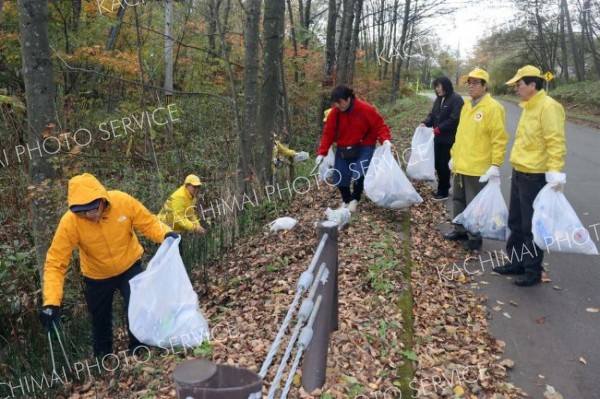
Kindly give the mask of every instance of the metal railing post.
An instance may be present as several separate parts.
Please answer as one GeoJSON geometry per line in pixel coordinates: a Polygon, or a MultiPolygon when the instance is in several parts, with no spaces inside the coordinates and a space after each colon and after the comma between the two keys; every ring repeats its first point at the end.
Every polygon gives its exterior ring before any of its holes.
{"type": "Polygon", "coordinates": [[[304,358],[302,376],[302,386],[309,393],[323,386],[325,382],[330,332],[337,330],[339,325],[338,320],[338,237],[337,222],[323,222],[318,225],[319,240],[324,234],[328,234],[328,239],[317,263],[325,263],[328,271],[319,284],[316,295],[322,295],[322,302],[313,327],[313,336],[304,358]]]}

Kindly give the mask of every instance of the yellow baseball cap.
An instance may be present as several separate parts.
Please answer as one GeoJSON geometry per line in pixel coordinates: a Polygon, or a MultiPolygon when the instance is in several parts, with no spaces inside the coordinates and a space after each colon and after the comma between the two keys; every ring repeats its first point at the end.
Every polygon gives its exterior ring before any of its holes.
{"type": "Polygon", "coordinates": [[[184,182],[184,184],[189,184],[195,186],[201,186],[202,184],[202,183],[198,176],[191,174],[187,176],[184,182]]]}
{"type": "Polygon", "coordinates": [[[489,82],[489,74],[484,70],[480,68],[475,68],[466,75],[462,77],[463,81],[467,81],[469,77],[470,78],[481,79],[487,81],[485,82],[489,82]]]}
{"type": "Polygon", "coordinates": [[[539,69],[531,65],[526,65],[518,70],[516,74],[513,78],[506,82],[506,85],[513,85],[524,77],[533,77],[544,78],[544,77],[539,69]]]}

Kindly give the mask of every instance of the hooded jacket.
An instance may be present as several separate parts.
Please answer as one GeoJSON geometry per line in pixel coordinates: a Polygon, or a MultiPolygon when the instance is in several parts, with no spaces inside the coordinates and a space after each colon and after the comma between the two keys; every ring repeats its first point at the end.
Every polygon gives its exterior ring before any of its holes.
{"type": "Polygon", "coordinates": [[[46,257],[43,280],[43,304],[60,306],[63,296],[64,280],[73,250],[78,246],[79,250],[81,272],[86,277],[93,279],[106,279],[123,273],[141,257],[143,250],[134,232],[134,228],[156,243],[162,243],[166,233],[173,230],[163,224],[138,201],[126,193],[119,191],[107,191],[93,175],[85,173],[71,178],[68,187],[68,206],[86,204],[100,198],[106,200],[107,204],[100,221],[96,223],[68,211],[62,216],[46,257]]]}
{"type": "Polygon", "coordinates": [[[200,223],[195,212],[195,207],[197,199],[192,197],[185,184],[180,187],[167,199],[158,216],[161,222],[162,222],[173,228],[176,232],[191,231],[200,226],[200,223]]]}
{"type": "Polygon", "coordinates": [[[386,140],[391,140],[390,130],[381,116],[373,106],[354,97],[350,106],[345,112],[340,111],[337,107],[333,107],[327,118],[321,142],[317,152],[318,155],[326,156],[330,147],[335,141],[339,147],[353,146],[361,142],[361,146],[374,146],[378,140],[382,143],[386,140]],[[336,124],[337,126],[337,138],[336,135],[336,124]]]}

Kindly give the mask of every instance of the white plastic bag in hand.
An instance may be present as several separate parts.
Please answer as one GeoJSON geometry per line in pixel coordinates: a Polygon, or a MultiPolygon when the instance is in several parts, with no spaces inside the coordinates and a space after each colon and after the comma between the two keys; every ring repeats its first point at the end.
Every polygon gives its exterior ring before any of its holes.
{"type": "Polygon", "coordinates": [[[417,204],[423,201],[410,182],[394,158],[390,146],[379,146],[375,151],[366,174],[364,185],[365,192],[369,199],[379,206],[390,209],[400,209],[408,207],[413,204],[417,204]]]}
{"type": "Polygon", "coordinates": [[[454,218],[453,223],[460,224],[468,231],[474,234],[479,234],[485,238],[506,241],[508,234],[508,210],[500,189],[500,177],[491,177],[485,187],[476,195],[463,212],[454,218]]]}
{"type": "Polygon", "coordinates": [[[294,161],[297,162],[301,162],[305,161],[309,158],[309,154],[307,152],[303,151],[295,153],[294,157],[294,161]]]}
{"type": "Polygon", "coordinates": [[[327,208],[325,212],[326,219],[330,221],[336,222],[338,225],[338,231],[345,225],[349,223],[351,216],[350,211],[346,208],[342,208],[337,209],[333,210],[331,208],[327,208]]]}
{"type": "Polygon", "coordinates": [[[319,166],[318,178],[323,181],[329,178],[332,178],[334,174],[335,154],[330,146],[327,156],[323,160],[319,166]]]}
{"type": "Polygon", "coordinates": [[[406,173],[411,179],[433,181],[436,179],[435,170],[434,136],[432,128],[422,127],[417,127],[412,139],[411,150],[411,155],[406,168],[406,173]]]}
{"type": "Polygon", "coordinates": [[[293,228],[297,224],[297,220],[293,218],[289,217],[281,217],[270,223],[270,231],[273,232],[281,230],[289,230],[293,228]]]}
{"type": "Polygon", "coordinates": [[[575,212],[562,192],[554,190],[549,183],[541,189],[533,203],[534,211],[532,221],[532,230],[535,244],[543,250],[551,252],[575,253],[593,255],[598,255],[598,251],[587,229],[583,226],[575,212]]]}
{"type": "Polygon", "coordinates": [[[150,261],[146,270],[134,277],[129,281],[131,292],[128,312],[129,328],[137,339],[144,344],[171,349],[175,347],[191,347],[198,346],[205,340],[209,339],[209,329],[206,321],[203,317],[198,304],[198,298],[189,279],[179,252],[179,242],[181,238],[176,239],[168,238],[162,244],[155,255],[150,261]]]}

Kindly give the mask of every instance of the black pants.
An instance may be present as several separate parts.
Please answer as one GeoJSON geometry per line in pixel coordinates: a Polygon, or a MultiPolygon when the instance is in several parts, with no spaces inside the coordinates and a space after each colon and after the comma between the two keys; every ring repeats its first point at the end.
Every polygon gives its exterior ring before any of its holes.
{"type": "MultiPolygon", "coordinates": [[[[94,353],[96,357],[101,357],[112,352],[112,305],[114,293],[118,288],[123,299],[123,306],[126,316],[128,311],[130,292],[129,280],[143,271],[140,260],[138,260],[128,269],[120,275],[105,279],[98,280],[84,277],[86,302],[92,319],[92,328],[94,353]]],[[[131,332],[128,327],[129,341],[129,348],[132,352],[140,343],[131,332]]]]}
{"type": "Polygon", "coordinates": [[[353,182],[353,189],[351,193],[350,187],[344,186],[337,186],[340,192],[344,203],[348,203],[353,200],[360,201],[364,187],[364,183],[365,177],[363,176],[353,182]]]}
{"type": "Polygon", "coordinates": [[[533,209],[533,203],[540,190],[545,186],[546,182],[544,173],[525,173],[519,172],[513,169],[511,184],[511,188],[508,223],[510,234],[506,244],[506,250],[512,265],[525,268],[525,270],[536,274],[540,274],[542,270],[543,252],[533,241],[532,225],[533,209]]]}
{"type": "Polygon", "coordinates": [[[450,151],[453,144],[434,144],[435,158],[435,168],[437,172],[438,178],[438,194],[445,196],[447,196],[450,186],[450,181],[451,173],[448,164],[451,158],[450,151]]]}

